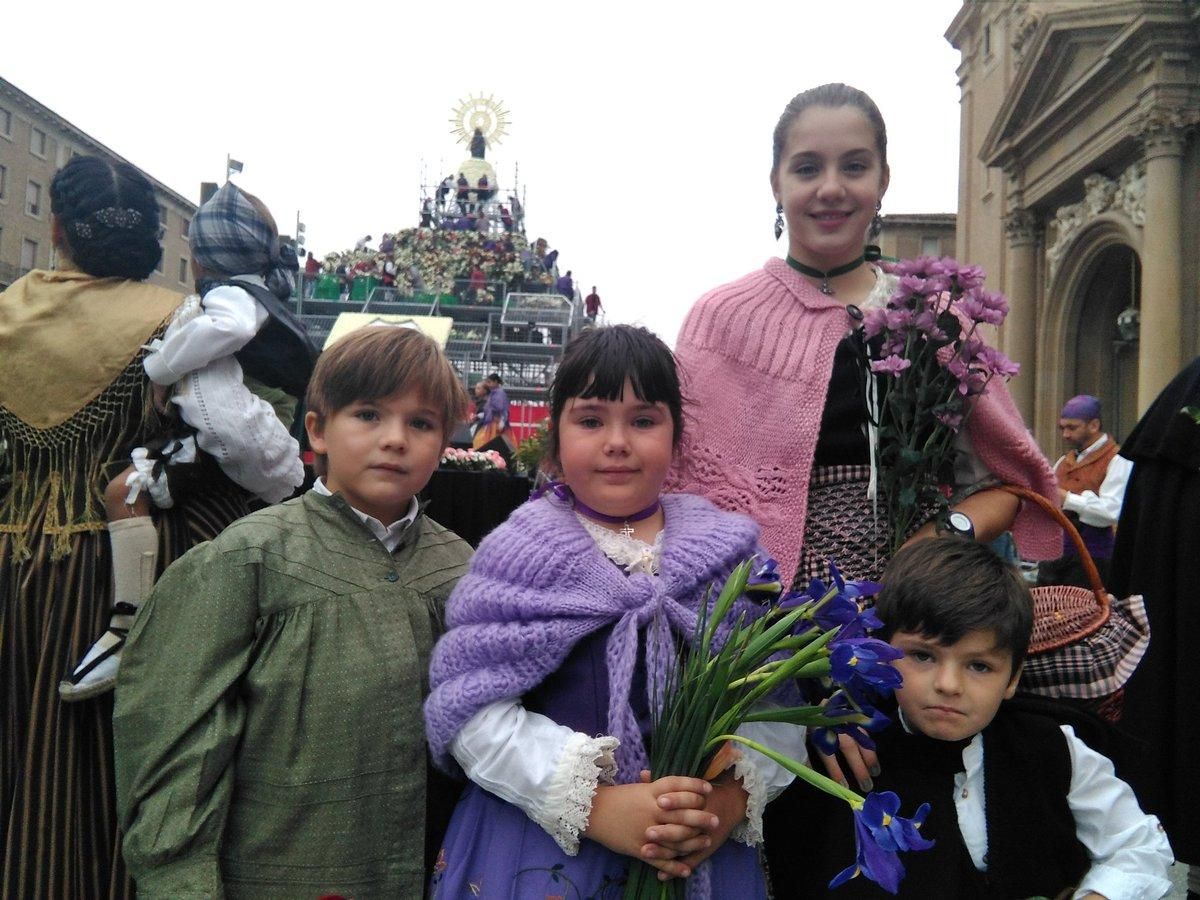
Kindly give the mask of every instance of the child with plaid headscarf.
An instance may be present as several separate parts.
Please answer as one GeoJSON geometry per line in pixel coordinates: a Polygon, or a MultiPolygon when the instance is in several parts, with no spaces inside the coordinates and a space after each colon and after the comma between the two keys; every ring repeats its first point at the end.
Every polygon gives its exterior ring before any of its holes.
{"type": "Polygon", "coordinates": [[[154,581],[159,539],[150,515],[150,503],[169,508],[189,486],[202,484],[207,453],[231,480],[269,505],[287,499],[304,480],[298,444],[288,428],[311,371],[314,353],[301,325],[283,303],[291,295],[297,263],[292,248],[281,241],[273,217],[260,200],[228,182],[195,213],[188,230],[198,294],[186,298],[161,340],[155,340],[143,366],[155,386],[155,402],[162,407],[170,387],[175,386],[170,400],[183,423],[182,436],[168,440],[163,448],[135,448],[130,466],[110,482],[105,497],[113,561],[114,605],[110,625],[58,689],[64,701],[82,700],[112,690],[129,627],[154,581]]]}

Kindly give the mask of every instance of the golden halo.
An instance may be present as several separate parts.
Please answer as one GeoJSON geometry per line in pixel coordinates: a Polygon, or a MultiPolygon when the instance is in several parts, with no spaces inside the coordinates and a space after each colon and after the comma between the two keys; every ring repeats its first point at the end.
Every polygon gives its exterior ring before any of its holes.
{"type": "Polygon", "coordinates": [[[490,146],[501,142],[506,133],[510,122],[509,114],[500,101],[490,94],[486,96],[480,95],[471,95],[459,101],[449,121],[452,125],[451,134],[455,134],[459,143],[469,144],[473,136],[475,129],[479,129],[490,146]]]}

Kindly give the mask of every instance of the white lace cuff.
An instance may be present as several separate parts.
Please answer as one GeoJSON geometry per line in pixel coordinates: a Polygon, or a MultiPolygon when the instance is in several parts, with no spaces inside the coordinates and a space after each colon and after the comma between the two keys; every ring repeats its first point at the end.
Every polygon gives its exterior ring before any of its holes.
{"type": "Polygon", "coordinates": [[[582,832],[586,829],[597,787],[602,783],[612,784],[617,768],[614,753],[620,742],[615,738],[607,736],[593,738],[581,733],[575,733],[568,740],[561,754],[541,808],[529,812],[532,819],[545,830],[568,856],[577,856],[582,832]]]}
{"type": "Polygon", "coordinates": [[[733,765],[734,778],[740,782],[747,795],[745,818],[733,830],[730,835],[731,839],[750,846],[756,846],[763,842],[763,812],[768,801],[767,788],[754,762],[741,753],[736,759],[733,765]]]}

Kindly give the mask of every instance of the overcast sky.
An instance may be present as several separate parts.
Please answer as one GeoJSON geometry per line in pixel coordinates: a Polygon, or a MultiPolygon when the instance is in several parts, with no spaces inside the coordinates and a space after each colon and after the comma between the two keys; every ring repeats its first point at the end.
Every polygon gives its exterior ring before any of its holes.
{"type": "Polygon", "coordinates": [[[287,233],[300,209],[311,248],[320,254],[350,246],[358,237],[415,225],[421,182],[435,183],[469,154],[451,133],[450,116],[460,100],[479,94],[494,96],[510,114],[509,135],[487,154],[506,191],[517,167],[526,198],[528,235],[547,238],[585,291],[595,283],[612,320],[646,323],[671,342],[689,305],[705,290],[748,272],[783,249],[772,240],[773,204],[768,183],[772,128],[791,95],[822,82],[845,81],[871,93],[887,119],[892,178],[884,213],[952,212],[956,209],[959,123],[958,56],[942,36],[961,4],[956,0],[847,0],[689,4],[641,2],[572,3],[264,3],[212,0],[204,4],[61,0],[56,4],[6,3],[0,75],[189,199],[197,200],[200,181],[220,181],[227,152],[246,164],[238,183],[263,198],[287,233]]]}

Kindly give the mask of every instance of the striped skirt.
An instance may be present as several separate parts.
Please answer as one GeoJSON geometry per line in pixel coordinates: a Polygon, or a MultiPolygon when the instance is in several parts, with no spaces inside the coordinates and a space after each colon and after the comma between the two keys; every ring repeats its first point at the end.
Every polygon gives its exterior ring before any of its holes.
{"type": "MultiPolygon", "coordinates": [[[[85,526],[72,537],[71,553],[60,559],[51,559],[51,539],[42,532],[43,509],[34,516],[30,554],[17,560],[12,535],[0,533],[0,898],[7,900],[133,898],[134,891],[121,859],[115,805],[111,725],[113,694],[71,704],[61,703],[56,688],[108,624],[111,601],[110,545],[103,523],[85,526]]],[[[249,512],[246,495],[218,473],[211,490],[193,498],[188,505],[165,511],[157,521],[160,538],[159,571],[195,544],[210,539],[232,521],[249,512]]]]}

